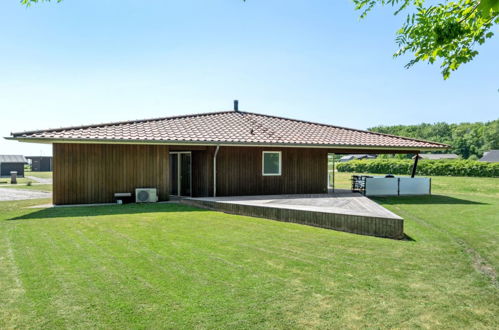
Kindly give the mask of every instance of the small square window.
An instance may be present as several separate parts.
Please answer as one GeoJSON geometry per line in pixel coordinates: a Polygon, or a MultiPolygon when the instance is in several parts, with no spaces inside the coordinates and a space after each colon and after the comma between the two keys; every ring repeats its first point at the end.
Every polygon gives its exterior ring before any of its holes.
{"type": "Polygon", "coordinates": [[[265,176],[280,176],[281,174],[281,152],[279,151],[263,151],[262,158],[262,174],[265,176]]]}

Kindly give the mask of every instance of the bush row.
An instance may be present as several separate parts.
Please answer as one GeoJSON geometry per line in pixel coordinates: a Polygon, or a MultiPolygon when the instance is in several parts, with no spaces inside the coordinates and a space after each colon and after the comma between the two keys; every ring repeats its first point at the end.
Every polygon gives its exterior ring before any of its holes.
{"type": "MultiPolygon", "coordinates": [[[[499,177],[499,163],[491,163],[468,160],[419,160],[417,171],[417,175],[450,176],[496,177],[499,177]]],[[[341,163],[337,163],[337,171],[342,172],[368,173],[383,174],[388,174],[407,175],[411,173],[413,164],[413,160],[385,159],[378,159],[374,160],[357,160],[341,163]]]]}

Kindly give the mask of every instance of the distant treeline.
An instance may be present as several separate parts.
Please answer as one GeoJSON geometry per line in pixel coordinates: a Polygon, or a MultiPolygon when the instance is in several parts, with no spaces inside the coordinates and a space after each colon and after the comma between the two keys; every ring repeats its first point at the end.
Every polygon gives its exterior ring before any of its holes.
{"type": "Polygon", "coordinates": [[[472,123],[448,124],[443,122],[432,124],[425,123],[417,125],[378,126],[367,129],[371,131],[433,141],[448,144],[453,147],[449,150],[440,153],[454,153],[459,155],[465,159],[477,159],[481,157],[485,151],[492,149],[499,149],[499,119],[484,123],[480,122],[472,123]]]}

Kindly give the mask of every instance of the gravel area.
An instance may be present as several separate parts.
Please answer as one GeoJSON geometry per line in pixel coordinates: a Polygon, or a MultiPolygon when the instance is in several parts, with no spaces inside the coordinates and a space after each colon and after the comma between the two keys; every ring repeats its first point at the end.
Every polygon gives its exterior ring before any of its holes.
{"type": "Polygon", "coordinates": [[[31,199],[50,198],[52,195],[52,193],[48,192],[32,190],[15,189],[9,188],[0,188],[0,201],[4,201],[23,200],[31,199]]]}
{"type": "Polygon", "coordinates": [[[51,178],[41,178],[33,176],[26,176],[26,178],[28,178],[39,183],[46,184],[52,184],[52,182],[53,182],[51,178]]]}

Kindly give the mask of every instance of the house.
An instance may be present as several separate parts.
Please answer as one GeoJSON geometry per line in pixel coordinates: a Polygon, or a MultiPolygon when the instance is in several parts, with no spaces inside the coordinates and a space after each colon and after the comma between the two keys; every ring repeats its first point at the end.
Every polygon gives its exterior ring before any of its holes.
{"type": "Polygon", "coordinates": [[[0,177],[9,177],[11,171],[17,171],[17,177],[24,177],[24,166],[27,162],[26,158],[21,155],[0,155],[0,177]]]}
{"type": "Polygon", "coordinates": [[[346,155],[341,157],[339,161],[340,162],[347,162],[352,160],[371,159],[376,159],[377,157],[376,155],[364,154],[349,154],[351,155],[346,155]]]}
{"type": "Polygon", "coordinates": [[[456,154],[445,154],[441,153],[443,154],[421,154],[419,155],[420,159],[433,160],[452,159],[459,159],[459,156],[456,154]]]}
{"type": "Polygon", "coordinates": [[[499,162],[499,150],[492,150],[485,152],[482,158],[479,159],[479,161],[486,162],[499,162]]]}
{"type": "Polygon", "coordinates": [[[133,192],[135,188],[156,188],[160,201],[168,200],[171,195],[194,197],[310,193],[324,193],[328,191],[327,180],[328,168],[327,159],[328,153],[363,153],[376,154],[411,153],[447,149],[449,145],[323,124],[240,111],[235,101],[234,110],[181,116],[14,133],[8,139],[24,142],[53,144],[53,204],[66,204],[112,202],[115,192],[133,192]]]}
{"type": "Polygon", "coordinates": [[[31,166],[31,171],[36,172],[48,172],[52,171],[52,157],[48,156],[27,156],[28,162],[31,166]]]}

